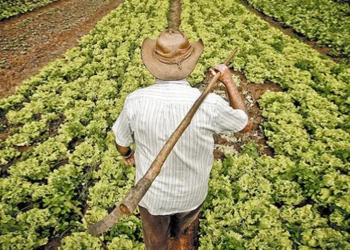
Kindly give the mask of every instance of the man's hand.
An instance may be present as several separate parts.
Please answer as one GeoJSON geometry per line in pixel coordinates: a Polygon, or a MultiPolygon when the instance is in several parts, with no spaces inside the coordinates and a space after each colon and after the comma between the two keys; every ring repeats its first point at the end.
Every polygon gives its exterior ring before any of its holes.
{"type": "Polygon", "coordinates": [[[231,73],[228,67],[224,64],[219,64],[215,66],[214,65],[214,70],[212,70],[212,74],[214,75],[217,73],[214,71],[217,71],[221,73],[220,77],[217,79],[222,82],[225,86],[234,84],[231,73]]]}
{"type": "Polygon", "coordinates": [[[122,156],[123,156],[123,160],[125,164],[129,165],[133,165],[135,163],[134,154],[135,152],[129,147],[119,146],[121,145],[116,144],[117,149],[122,156]]]}
{"type": "Polygon", "coordinates": [[[126,165],[134,165],[135,161],[134,157],[134,153],[136,152],[132,151],[131,156],[126,158],[124,157],[123,156],[123,160],[126,165]]]}

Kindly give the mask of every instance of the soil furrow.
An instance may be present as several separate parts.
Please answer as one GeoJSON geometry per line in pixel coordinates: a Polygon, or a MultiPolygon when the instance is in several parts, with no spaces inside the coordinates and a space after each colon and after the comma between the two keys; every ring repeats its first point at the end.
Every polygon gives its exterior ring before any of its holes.
{"type": "Polygon", "coordinates": [[[173,1],[170,7],[168,24],[169,28],[176,30],[179,30],[179,28],[181,24],[181,0],[173,0],[173,1]]]}
{"type": "Polygon", "coordinates": [[[112,10],[118,7],[123,0],[98,0],[94,1],[74,0],[60,0],[44,7],[28,13],[5,20],[0,21],[0,97],[13,93],[16,86],[20,85],[22,81],[38,73],[40,69],[48,63],[62,57],[65,52],[77,45],[79,40],[83,35],[88,34],[95,25],[100,20],[112,10]]]}

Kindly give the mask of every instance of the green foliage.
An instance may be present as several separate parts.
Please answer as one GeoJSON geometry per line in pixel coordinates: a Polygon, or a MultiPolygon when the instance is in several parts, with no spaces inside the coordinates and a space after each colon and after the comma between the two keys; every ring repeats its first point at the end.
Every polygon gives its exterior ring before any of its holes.
{"type": "Polygon", "coordinates": [[[328,196],[324,196],[327,202],[305,197],[305,189],[300,181],[294,181],[298,175],[298,170],[288,158],[282,157],[273,158],[266,156],[260,157],[256,160],[246,154],[227,155],[223,163],[215,161],[209,187],[209,194],[204,205],[204,212],[201,227],[200,249],[294,249],[295,244],[307,247],[315,247],[323,249],[343,249],[349,246],[349,235],[346,231],[349,225],[347,206],[348,176],[337,174],[331,180],[329,176],[324,177],[327,187],[331,186],[328,196]],[[325,216],[333,209],[334,213],[327,218],[325,216]],[[337,225],[339,230],[334,229],[333,225],[337,225]],[[332,192],[336,189],[337,194],[332,192]],[[321,206],[331,206],[326,208],[321,206]]]}
{"type": "MultiPolygon", "coordinates": [[[[348,17],[350,10],[350,6],[346,4],[339,5],[332,0],[286,0],[275,0],[271,1],[251,0],[247,0],[251,5],[261,11],[268,16],[274,17],[279,21],[288,26],[312,40],[316,40],[319,43],[335,49],[333,53],[342,55],[345,57],[349,58],[350,54],[350,21],[348,17]]],[[[309,68],[308,61],[304,60],[297,63],[302,68],[309,68]]]]}
{"type": "Polygon", "coordinates": [[[269,172],[264,167],[263,162],[271,160],[276,161],[277,164],[268,165],[272,168],[282,170],[284,159],[280,159],[280,163],[269,157],[262,158],[257,162],[246,154],[232,156],[228,155],[223,164],[216,162],[213,167],[212,176],[210,180],[210,187],[208,196],[204,206],[204,218],[201,223],[201,238],[200,249],[279,249],[292,249],[292,242],[289,240],[290,234],[283,224],[280,218],[280,211],[273,203],[280,203],[280,197],[274,198],[272,184],[264,175],[268,176],[269,172]],[[231,172],[226,170],[231,167],[231,172]]]}
{"type": "Polygon", "coordinates": [[[2,20],[19,14],[28,12],[40,7],[44,6],[50,3],[57,1],[58,0],[12,0],[14,1],[1,0],[0,3],[0,20],[2,20]]]}
{"type": "Polygon", "coordinates": [[[273,200],[278,203],[280,204],[293,205],[297,205],[301,203],[304,199],[302,195],[302,189],[298,183],[293,181],[278,179],[273,185],[274,192],[273,196],[273,200]]]}
{"type": "MultiPolygon", "coordinates": [[[[284,35],[253,15],[237,1],[194,1],[182,0],[182,30],[192,39],[203,38],[206,48],[190,80],[196,82],[202,80],[204,70],[224,60],[234,46],[240,49],[231,66],[244,72],[250,82],[262,83],[266,81],[278,82],[287,90],[282,93],[265,93],[259,102],[264,120],[263,127],[267,142],[274,150],[275,157],[262,156],[254,143],[246,144],[240,154],[226,155],[224,162],[214,162],[208,197],[204,204],[200,243],[201,249],[347,249],[349,244],[350,165],[349,106],[349,91],[350,73],[349,69],[324,58],[305,45],[284,35]]],[[[134,183],[135,169],[125,165],[115,149],[114,135],[109,130],[121,111],[126,95],[135,89],[150,85],[154,80],[144,67],[140,55],[140,46],[145,37],[153,38],[166,27],[169,1],[144,1],[128,0],[108,15],[86,36],[82,38],[78,46],[67,52],[64,59],[57,60],[44,68],[38,75],[26,81],[16,94],[0,100],[0,115],[9,127],[9,137],[0,143],[0,165],[10,164],[0,181],[0,249],[30,249],[42,247],[53,237],[71,233],[62,240],[62,249],[103,249],[99,240],[87,234],[81,219],[71,207],[69,202],[84,211],[86,220],[93,223],[103,218],[115,204],[119,202],[134,183]],[[22,154],[19,147],[24,145],[30,149],[22,154]]],[[[125,218],[102,237],[110,249],[142,249],[141,226],[137,216],[125,218]]]]}
{"type": "Polygon", "coordinates": [[[60,249],[72,250],[79,249],[100,249],[102,250],[103,248],[98,238],[92,236],[86,232],[76,232],[78,233],[74,233],[70,236],[65,237],[62,241],[62,246],[61,244],[60,249]]]}
{"type": "Polygon", "coordinates": [[[10,162],[10,160],[15,158],[20,155],[20,152],[14,148],[10,148],[5,148],[0,150],[0,165],[4,165],[10,162]]]}
{"type": "MultiPolygon", "coordinates": [[[[206,48],[189,80],[192,84],[204,79],[204,72],[213,65],[223,62],[233,49],[237,48],[238,52],[231,64],[235,69],[243,72],[247,78],[248,82],[257,83],[263,83],[267,81],[279,83],[283,88],[288,89],[296,85],[303,84],[309,86],[317,92],[317,94],[336,104],[342,114],[348,114],[350,110],[348,98],[350,94],[350,69],[345,66],[341,66],[323,57],[317,52],[305,44],[285,35],[246,9],[238,0],[232,1],[213,1],[212,4],[216,10],[204,0],[194,2],[183,0],[181,29],[193,40],[202,38],[206,48]]],[[[280,1],[269,1],[269,5],[274,7],[276,2],[281,3],[276,7],[285,5],[280,1]]],[[[306,1],[317,5],[316,1],[306,1]]],[[[350,41],[345,34],[343,39],[350,41]]],[[[300,2],[299,6],[303,6],[300,0],[296,2],[300,2]]],[[[344,24],[336,26],[342,28],[344,24]]]]}
{"type": "Polygon", "coordinates": [[[323,249],[347,249],[350,247],[349,238],[349,234],[344,233],[344,234],[341,233],[331,228],[318,228],[316,229],[308,230],[302,234],[302,243],[310,247],[315,247],[323,249]],[[347,240],[345,239],[348,238],[347,240]]]}
{"type": "Polygon", "coordinates": [[[142,250],[144,249],[144,245],[136,241],[130,239],[123,235],[116,237],[114,237],[108,245],[108,248],[112,250],[130,250],[128,249],[142,250]]]}
{"type": "Polygon", "coordinates": [[[16,226],[9,227],[5,225],[5,230],[2,230],[7,233],[0,236],[0,246],[4,249],[32,249],[46,244],[50,235],[50,228],[55,226],[56,222],[48,209],[41,209],[35,208],[23,213],[19,213],[16,217],[16,226]]]}

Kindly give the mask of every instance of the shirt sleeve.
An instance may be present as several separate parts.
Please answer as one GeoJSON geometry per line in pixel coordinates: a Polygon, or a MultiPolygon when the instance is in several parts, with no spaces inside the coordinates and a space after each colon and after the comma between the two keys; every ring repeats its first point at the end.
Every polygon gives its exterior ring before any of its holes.
{"type": "Polygon", "coordinates": [[[126,147],[130,146],[133,142],[133,133],[130,125],[130,121],[128,115],[128,111],[127,104],[125,101],[122,111],[114,124],[112,128],[112,130],[115,136],[115,140],[117,144],[121,146],[126,147]]]}
{"type": "Polygon", "coordinates": [[[225,100],[218,96],[217,95],[217,100],[215,110],[216,112],[214,122],[214,130],[216,133],[231,132],[236,132],[240,131],[247,125],[248,121],[248,117],[246,113],[242,110],[240,109],[233,109],[225,100]]]}

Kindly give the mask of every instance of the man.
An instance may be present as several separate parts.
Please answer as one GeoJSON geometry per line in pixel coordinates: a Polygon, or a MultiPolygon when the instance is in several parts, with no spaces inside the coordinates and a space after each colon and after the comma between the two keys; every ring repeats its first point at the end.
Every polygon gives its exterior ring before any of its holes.
{"type": "MultiPolygon", "coordinates": [[[[185,131],[169,155],[163,166],[161,171],[139,204],[145,245],[147,250],[160,250],[167,249],[167,243],[169,236],[178,239],[181,234],[194,220],[198,216],[201,205],[204,201],[207,194],[209,176],[213,161],[213,155],[214,143],[213,134],[228,131],[236,132],[249,129],[247,110],[228,69],[225,65],[216,65],[215,70],[221,73],[219,80],[225,84],[231,105],[215,94],[208,95],[194,116],[190,125],[185,131]]],[[[199,90],[190,86],[186,78],[194,69],[201,54],[204,46],[201,40],[191,44],[183,33],[173,30],[164,30],[155,41],[147,38],[142,45],[142,59],[146,67],[157,79],[156,83],[149,87],[137,90],[127,96],[123,109],[113,128],[116,137],[117,149],[124,157],[125,164],[136,164],[136,182],[144,175],[155,158],[172,133],[176,129],[200,94],[199,90]],[[129,146],[135,141],[136,149],[134,153],[129,146]]]]}

